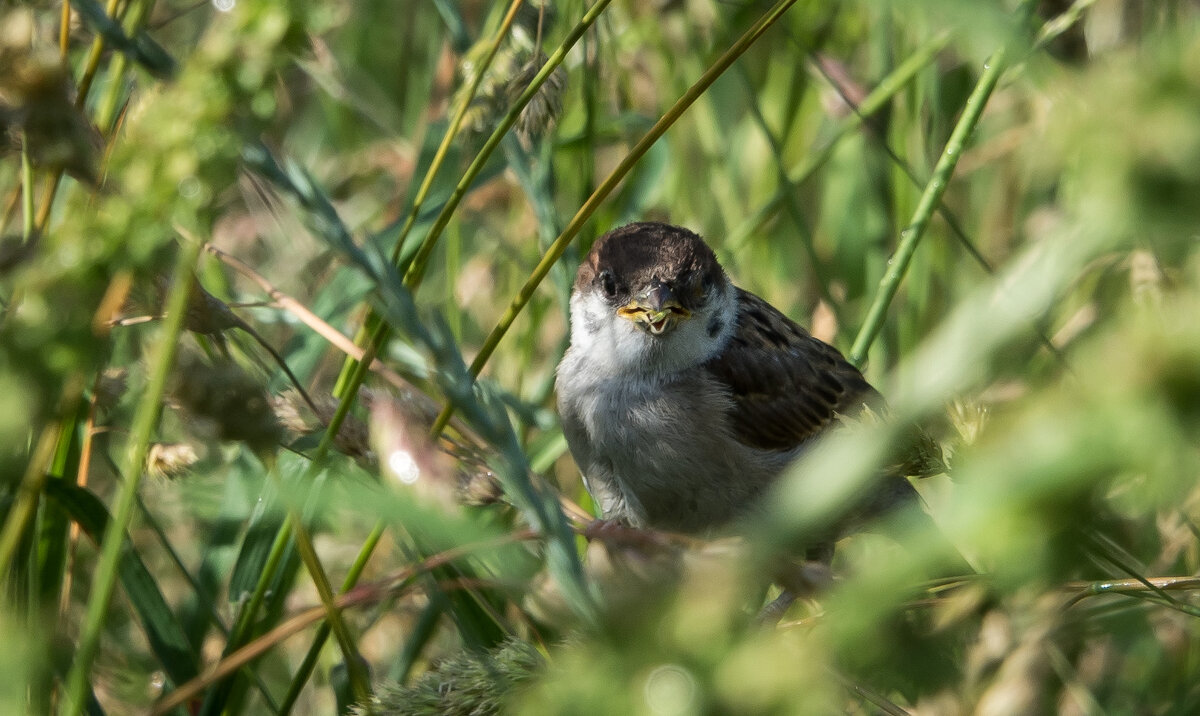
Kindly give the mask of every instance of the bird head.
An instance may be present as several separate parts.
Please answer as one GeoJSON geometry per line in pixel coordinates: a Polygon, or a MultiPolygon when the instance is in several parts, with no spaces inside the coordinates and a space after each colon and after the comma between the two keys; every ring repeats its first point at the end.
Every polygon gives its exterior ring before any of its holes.
{"type": "Polygon", "coordinates": [[[685,229],[661,223],[636,223],[616,229],[598,239],[577,273],[572,300],[572,343],[599,354],[611,354],[605,360],[629,370],[669,370],[700,362],[712,354],[727,337],[735,307],[734,290],[711,248],[697,235],[685,229]]]}

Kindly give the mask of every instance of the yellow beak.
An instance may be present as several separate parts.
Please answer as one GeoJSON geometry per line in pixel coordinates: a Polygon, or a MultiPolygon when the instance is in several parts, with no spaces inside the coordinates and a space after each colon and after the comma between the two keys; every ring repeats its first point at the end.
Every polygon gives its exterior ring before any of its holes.
{"type": "Polygon", "coordinates": [[[635,297],[617,311],[617,315],[632,321],[639,327],[654,335],[661,335],[675,326],[679,321],[689,318],[692,313],[680,304],[669,287],[657,282],[646,291],[635,297]]]}

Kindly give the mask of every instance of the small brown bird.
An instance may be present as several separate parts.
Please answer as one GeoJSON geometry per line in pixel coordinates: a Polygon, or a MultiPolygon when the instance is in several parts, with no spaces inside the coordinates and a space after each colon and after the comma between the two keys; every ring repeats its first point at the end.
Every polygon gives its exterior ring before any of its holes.
{"type": "MultiPolygon", "coordinates": [[[[602,235],[578,270],[571,299],[571,344],[557,370],[558,405],[568,445],[604,518],[632,525],[690,533],[705,533],[747,513],[787,466],[843,416],[853,416],[882,403],[880,395],[836,349],[815,338],[761,298],[732,284],[707,243],[691,231],[662,223],[634,223],[602,235]]],[[[857,516],[873,514],[915,497],[915,489],[899,474],[888,474],[855,509],[857,516]]]]}

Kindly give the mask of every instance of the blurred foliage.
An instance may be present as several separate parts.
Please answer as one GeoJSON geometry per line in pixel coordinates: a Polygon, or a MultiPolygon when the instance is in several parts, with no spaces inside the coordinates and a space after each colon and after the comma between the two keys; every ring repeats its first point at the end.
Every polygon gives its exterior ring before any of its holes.
{"type": "Polygon", "coordinates": [[[704,0],[614,1],[581,36],[468,187],[431,251],[423,281],[404,282],[405,270],[487,137],[594,2],[521,3],[503,34],[509,1],[461,0],[83,2],[5,3],[0,11],[0,604],[0,701],[25,712],[322,713],[356,708],[365,713],[1193,713],[1200,709],[1200,237],[1200,7],[1184,0],[1090,0],[797,3],[672,125],[596,212],[526,306],[474,385],[465,368],[556,236],[650,127],[773,3],[704,0]],[[584,493],[553,413],[553,370],[564,348],[573,268],[595,235],[630,219],[666,219],[707,236],[732,276],[844,350],[852,344],[907,227],[929,220],[868,357],[866,374],[890,398],[892,419],[834,436],[807,455],[737,538],[705,543],[661,534],[586,530],[584,493]],[[924,424],[949,452],[950,474],[920,481],[924,511],[895,515],[841,542],[832,571],[773,628],[756,623],[780,549],[805,543],[869,478],[910,423],[924,424]],[[149,379],[161,365],[166,277],[206,241],[216,247],[189,266],[219,324],[184,334],[165,390],[149,379]],[[918,203],[972,92],[1003,45],[1008,59],[933,213],[921,217],[918,203]],[[368,308],[391,329],[371,376],[357,396],[334,395],[350,337],[365,341],[368,308]],[[137,445],[138,405],[162,406],[149,443],[137,445]],[[76,663],[98,604],[99,658],[76,663]],[[326,644],[332,607],[341,608],[348,638],[326,644]],[[368,673],[375,698],[355,704],[356,674],[368,673]],[[129,455],[147,454],[146,476],[121,474],[129,455]],[[460,107],[463,127],[442,155],[437,148],[460,107]],[[427,437],[445,405],[457,407],[444,435],[427,437]],[[91,691],[73,705],[64,694],[72,674],[91,691]],[[572,540],[553,506],[560,496],[580,537],[572,540]],[[137,487],[132,519],[119,505],[122,485],[137,487]],[[301,560],[297,545],[311,537],[320,560],[301,560]],[[301,379],[305,399],[261,341],[301,379]],[[97,544],[108,541],[118,559],[107,567],[97,544]]]}

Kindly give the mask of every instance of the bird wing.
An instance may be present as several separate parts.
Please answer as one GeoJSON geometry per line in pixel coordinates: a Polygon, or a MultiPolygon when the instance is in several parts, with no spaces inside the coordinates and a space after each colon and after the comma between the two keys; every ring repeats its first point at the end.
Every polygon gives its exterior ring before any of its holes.
{"type": "Polygon", "coordinates": [[[761,298],[739,288],[737,317],[733,334],[724,350],[704,365],[712,379],[727,387],[733,403],[730,413],[732,433],[740,442],[760,449],[787,451],[797,447],[825,430],[840,415],[857,415],[865,404],[882,402],[880,396],[858,371],[834,348],[815,338],[761,298]]]}

